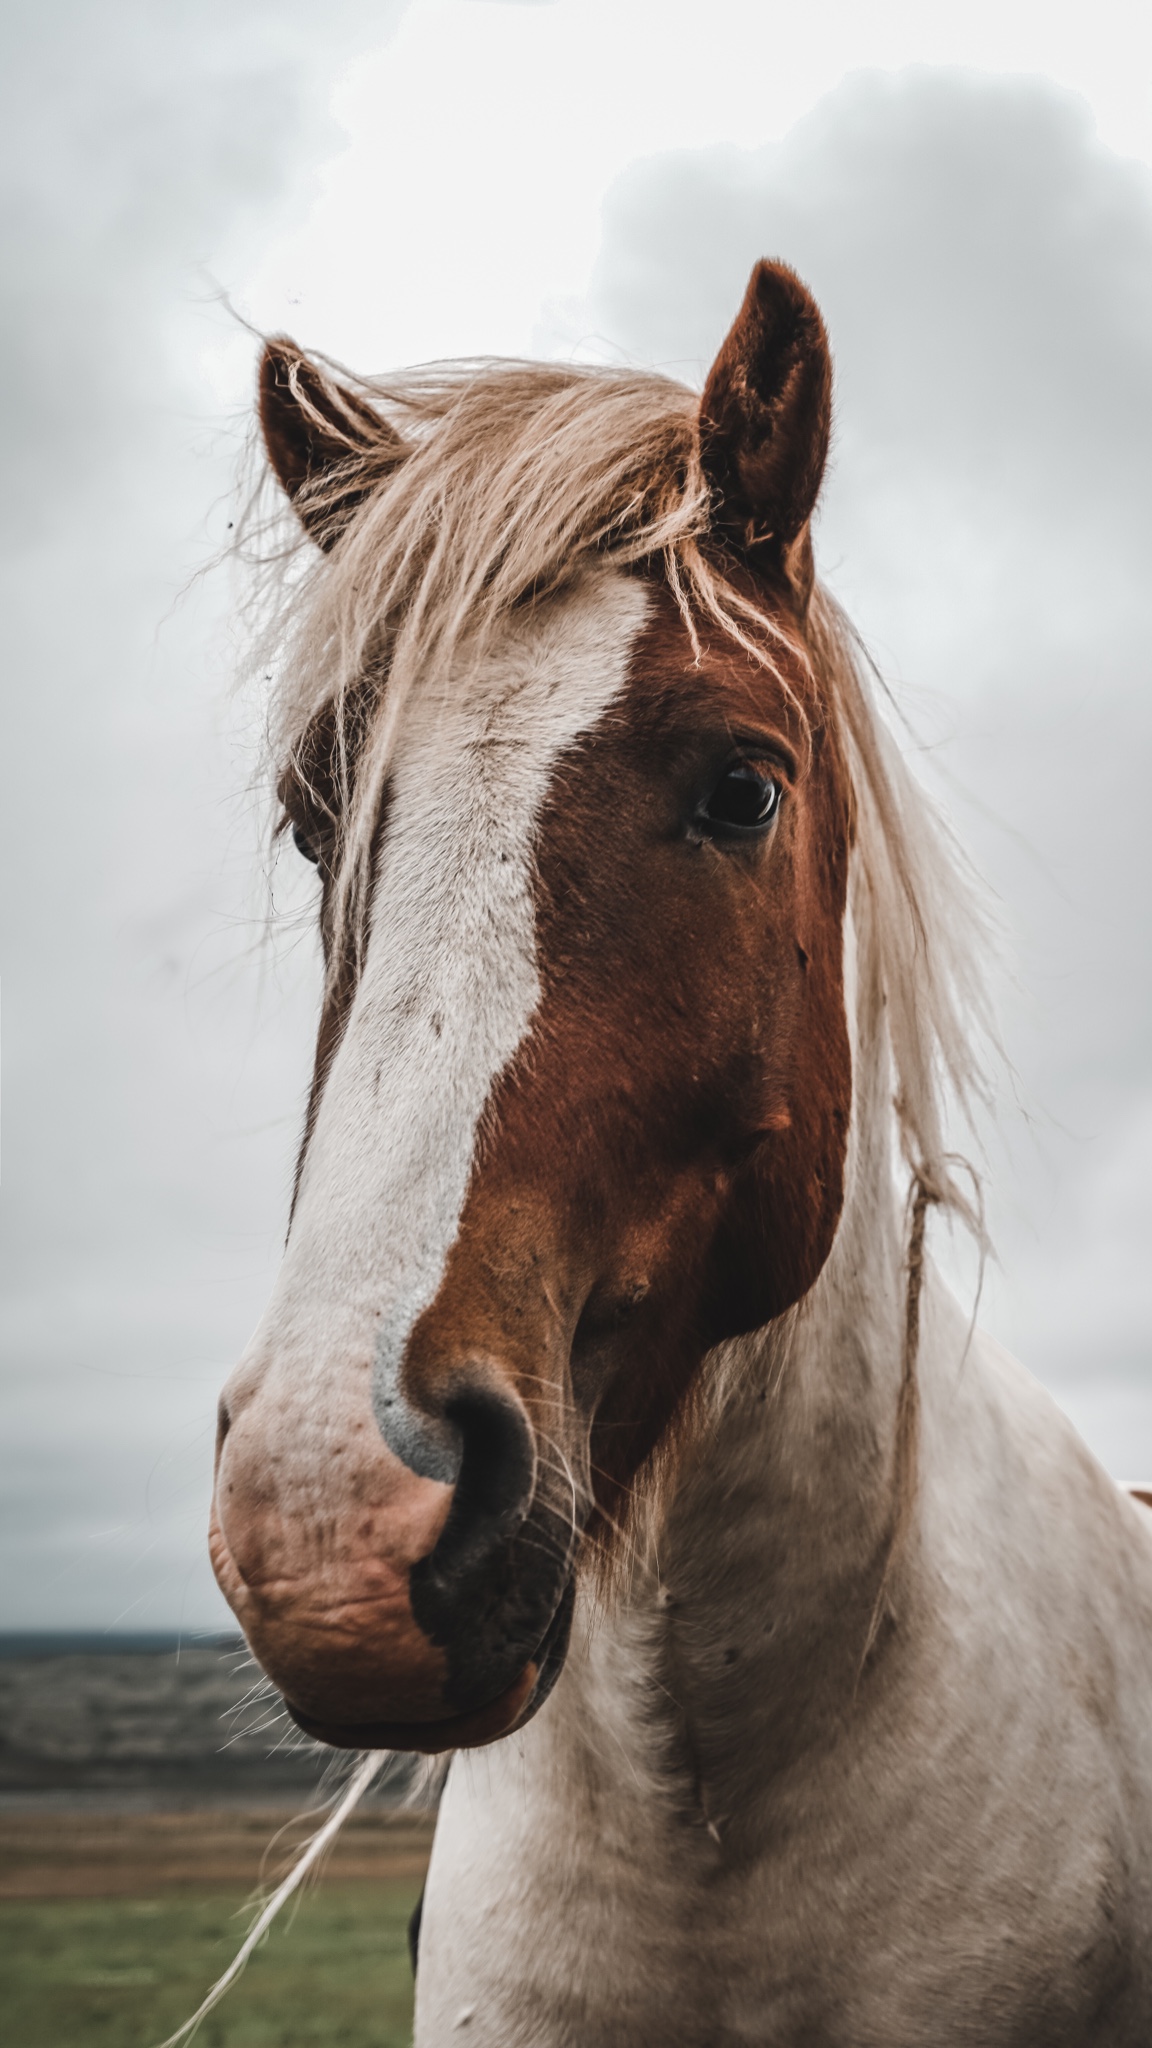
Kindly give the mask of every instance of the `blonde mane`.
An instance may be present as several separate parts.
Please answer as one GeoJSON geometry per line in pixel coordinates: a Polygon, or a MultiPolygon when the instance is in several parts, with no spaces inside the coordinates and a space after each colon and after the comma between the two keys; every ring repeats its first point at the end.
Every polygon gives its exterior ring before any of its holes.
{"type": "MultiPolygon", "coordinates": [[[[293,371],[295,400],[332,439],[334,419],[347,421],[347,457],[295,502],[316,534],[330,514],[334,543],[325,553],[306,543],[278,494],[277,514],[257,526],[257,659],[274,680],[269,723],[276,772],[307,781],[306,736],[321,712],[332,712],[336,758],[333,956],[359,964],[365,944],[373,842],[394,739],[405,704],[425,678],[467,668],[508,613],[560,590],[594,562],[631,566],[659,561],[696,646],[697,623],[711,622],[769,669],[784,637],[780,624],[732,586],[705,550],[712,509],[699,451],[697,394],[663,375],[633,370],[500,360],[434,365],[385,381],[362,379],[312,356],[306,364],[330,406],[321,416],[303,379],[293,371]],[[379,420],[379,438],[366,443],[363,406],[379,420]],[[335,531],[350,498],[361,501],[345,531],[335,531]]],[[[946,1146],[950,1106],[969,1112],[986,1090],[980,1051],[991,1033],[983,970],[985,924],[963,857],[881,717],[863,649],[833,599],[817,586],[798,653],[815,670],[847,755],[854,799],[853,916],[886,1019],[899,1143],[923,1197],[956,1210],[980,1234],[975,1205],[946,1146]]]]}

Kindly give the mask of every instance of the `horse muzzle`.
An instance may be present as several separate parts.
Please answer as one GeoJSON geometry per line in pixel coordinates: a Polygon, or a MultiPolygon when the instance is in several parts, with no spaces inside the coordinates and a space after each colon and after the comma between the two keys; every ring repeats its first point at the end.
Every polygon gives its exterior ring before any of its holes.
{"type": "Polygon", "coordinates": [[[563,1665],[572,1615],[574,1530],[538,1494],[533,1430],[522,1405],[488,1373],[453,1375],[451,1399],[435,1421],[443,1477],[426,1476],[429,1461],[405,1443],[403,1457],[386,1441],[370,1408],[306,1428],[267,1384],[223,1412],[210,1540],[213,1569],[259,1663],[280,1690],[294,1722],[315,1739],[343,1749],[389,1748],[429,1752],[488,1744],[526,1722],[544,1701],[563,1665]]]}

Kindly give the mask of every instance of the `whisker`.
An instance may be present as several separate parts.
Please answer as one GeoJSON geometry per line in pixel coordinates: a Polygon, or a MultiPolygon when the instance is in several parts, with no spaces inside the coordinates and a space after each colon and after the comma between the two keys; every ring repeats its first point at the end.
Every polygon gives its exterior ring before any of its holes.
{"type": "Polygon", "coordinates": [[[318,1863],[348,1817],[383,1769],[391,1754],[386,1751],[373,1751],[363,1755],[342,1797],[330,1816],[307,1844],[296,1863],[260,1911],[233,1960],[189,2019],[161,2044],[159,2048],[179,2048],[179,2044],[189,2041],[202,2022],[221,2000],[242,1972],[248,1960],[286,1902],[298,1889],[308,1874],[318,1863]]]}

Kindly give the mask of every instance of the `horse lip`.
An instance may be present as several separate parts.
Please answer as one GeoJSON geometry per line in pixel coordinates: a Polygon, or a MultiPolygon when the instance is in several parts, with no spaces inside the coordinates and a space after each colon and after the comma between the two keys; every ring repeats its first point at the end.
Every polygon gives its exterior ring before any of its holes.
{"type": "Polygon", "coordinates": [[[486,1707],[470,1714],[454,1716],[444,1721],[413,1723],[376,1722],[334,1725],[305,1715],[285,1701],[289,1714],[304,1733],[331,1747],[354,1750],[386,1749],[434,1754],[463,1747],[480,1747],[501,1738],[520,1723],[536,1689],[539,1675],[537,1664],[529,1663],[506,1692],[486,1707]]]}
{"type": "Polygon", "coordinates": [[[347,1724],[330,1723],[302,1713],[286,1697],[284,1703],[291,1718],[304,1733],[330,1747],[357,1751],[383,1749],[433,1755],[460,1748],[476,1748],[488,1745],[525,1726],[545,1702],[560,1675],[566,1656],[574,1607],[575,1581],[570,1578],[536,1655],[503,1694],[483,1708],[442,1720],[409,1723],[379,1722],[347,1724]]]}

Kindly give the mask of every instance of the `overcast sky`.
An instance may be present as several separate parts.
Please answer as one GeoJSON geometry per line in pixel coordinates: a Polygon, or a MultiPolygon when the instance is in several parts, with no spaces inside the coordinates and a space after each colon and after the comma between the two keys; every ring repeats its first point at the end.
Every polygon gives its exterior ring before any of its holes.
{"type": "MultiPolygon", "coordinates": [[[[255,346],[219,301],[367,368],[475,351],[628,356],[700,377],[761,253],[786,257],[825,306],[838,364],[838,427],[818,546],[823,571],[864,628],[922,742],[921,761],[997,894],[1016,976],[1003,1005],[1014,1070],[987,1160],[1000,1267],[989,1282],[985,1319],[1045,1378],[1116,1473],[1152,1472],[1152,974],[1149,939],[1152,742],[1152,24],[1143,5],[767,5],[764,0],[564,0],[536,6],[448,0],[41,3],[8,13],[3,148],[6,160],[5,517],[3,1416],[0,1626],[212,1626],[226,1617],[203,1557],[215,1393],[257,1317],[275,1268],[309,1059],[315,989],[313,947],[291,924],[265,943],[253,709],[229,694],[228,575],[196,576],[225,536],[255,346]]],[[[288,864],[274,886],[286,910],[307,904],[308,878],[288,864]]]]}

